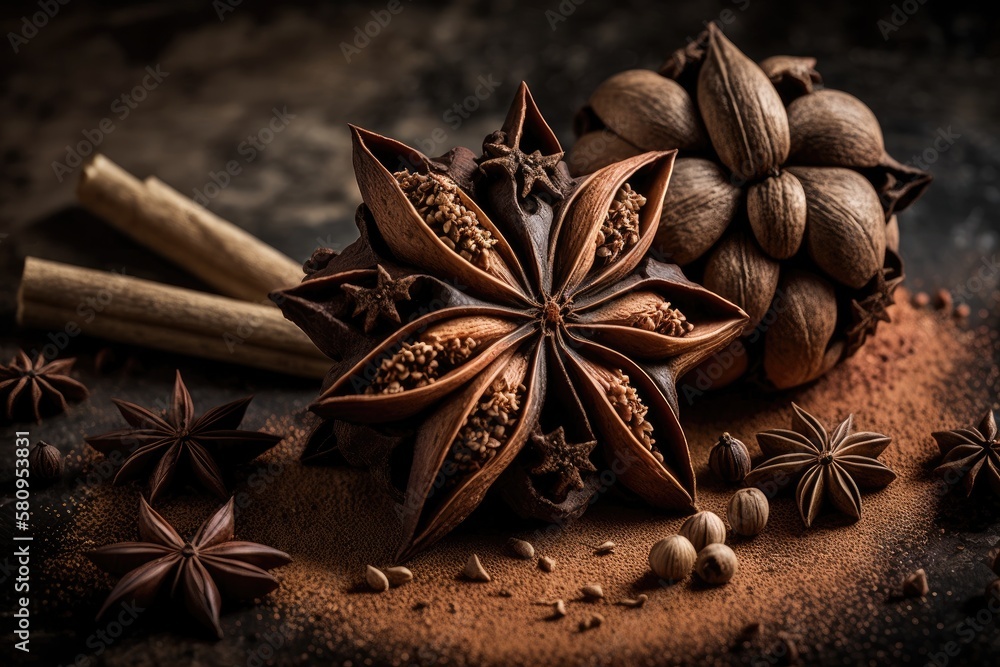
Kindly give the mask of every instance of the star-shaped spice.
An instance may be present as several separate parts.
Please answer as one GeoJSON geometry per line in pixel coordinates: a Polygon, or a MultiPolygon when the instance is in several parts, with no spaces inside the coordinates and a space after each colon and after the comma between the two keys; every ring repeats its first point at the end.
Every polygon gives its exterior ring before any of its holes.
{"type": "Polygon", "coordinates": [[[43,415],[58,414],[68,409],[68,401],[84,400],[88,395],[88,389],[69,375],[76,360],[72,358],[49,361],[40,353],[33,362],[23,350],[19,350],[8,366],[0,365],[0,401],[4,402],[7,419],[22,421],[32,418],[39,423],[43,415]]]}
{"type": "Polygon", "coordinates": [[[195,419],[192,399],[178,370],[170,409],[162,416],[131,402],[115,399],[114,403],[131,427],[84,439],[87,443],[105,455],[115,451],[132,451],[114,478],[115,484],[135,477],[153,468],[150,480],[150,501],[154,502],[172,482],[178,470],[192,473],[202,486],[223,499],[228,496],[219,462],[235,463],[249,461],[276,445],[282,437],[253,431],[236,430],[243,418],[252,397],[247,397],[212,409],[195,419]]]}
{"type": "Polygon", "coordinates": [[[530,153],[523,152],[520,147],[507,145],[508,136],[502,131],[496,131],[484,143],[484,159],[480,164],[481,169],[486,170],[496,167],[501,167],[512,177],[522,181],[520,196],[523,200],[538,186],[550,197],[562,200],[562,194],[558,184],[553,179],[558,177],[556,170],[563,157],[563,152],[547,155],[536,149],[530,153]]]}
{"type": "Polygon", "coordinates": [[[993,492],[1000,497],[1000,441],[996,422],[992,411],[988,411],[976,428],[936,432],[932,434],[936,441],[943,455],[942,463],[935,472],[948,476],[959,475],[966,494],[970,496],[980,476],[984,476],[993,492]]]}
{"type": "Polygon", "coordinates": [[[596,445],[596,440],[577,443],[567,443],[564,427],[561,426],[547,434],[539,432],[532,435],[532,441],[541,455],[541,461],[530,470],[533,475],[552,475],[554,479],[553,486],[553,494],[555,502],[563,502],[571,491],[581,489],[585,486],[580,472],[597,472],[590,459],[590,454],[596,445]]]}
{"type": "Polygon", "coordinates": [[[141,499],[139,517],[140,542],[126,542],[105,546],[86,554],[98,567],[121,578],[108,597],[98,614],[98,619],[119,602],[131,602],[141,607],[149,607],[164,590],[164,584],[170,582],[169,597],[175,599],[182,597],[187,611],[201,624],[213,630],[220,639],[223,635],[219,616],[223,595],[236,599],[260,598],[278,587],[279,583],[267,570],[287,564],[292,560],[288,554],[261,544],[234,540],[234,504],[232,498],[201,526],[191,541],[185,541],[172,526],[141,499]]]}
{"type": "Polygon", "coordinates": [[[889,268],[883,268],[874,276],[875,286],[869,295],[859,301],[855,299],[851,302],[853,326],[846,332],[848,343],[848,354],[852,354],[861,348],[869,336],[875,333],[879,322],[891,322],[888,308],[894,304],[894,294],[896,289],[904,280],[902,274],[888,280],[889,274],[898,273],[889,268]]]}
{"type": "Polygon", "coordinates": [[[758,443],[768,460],[750,472],[745,481],[748,486],[779,487],[795,479],[799,480],[796,493],[799,510],[806,527],[810,527],[821,509],[824,499],[828,499],[837,509],[857,520],[861,518],[861,500],[859,488],[882,488],[896,479],[895,473],[876,459],[891,442],[891,437],[871,432],[853,432],[853,415],[849,416],[829,434],[817,419],[793,403],[794,416],[791,430],[771,430],[757,434],[758,443]]]}
{"type": "Polygon", "coordinates": [[[380,263],[376,268],[377,275],[375,287],[365,287],[343,283],[340,288],[351,298],[355,306],[351,317],[365,316],[363,327],[366,333],[373,331],[381,318],[396,324],[402,323],[396,305],[398,301],[410,299],[410,289],[417,276],[412,275],[394,279],[380,263]]]}

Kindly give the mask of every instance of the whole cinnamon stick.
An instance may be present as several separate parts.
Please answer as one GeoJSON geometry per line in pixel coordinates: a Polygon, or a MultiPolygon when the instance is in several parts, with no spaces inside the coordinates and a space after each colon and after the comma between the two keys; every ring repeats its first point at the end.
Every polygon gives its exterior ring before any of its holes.
{"type": "Polygon", "coordinates": [[[17,318],[19,325],[44,329],[71,337],[81,333],[125,343],[249,366],[308,378],[322,378],[331,363],[298,328],[283,318],[279,311],[272,307],[170,286],[117,273],[97,271],[30,257],[25,260],[23,279],[18,293],[17,318]]]}
{"type": "Polygon", "coordinates": [[[139,243],[171,260],[225,295],[244,300],[265,303],[269,292],[294,285],[301,281],[303,274],[300,264],[238,227],[222,219],[153,177],[140,181],[101,154],[97,154],[83,168],[76,194],[84,207],[107,221],[139,243]]]}

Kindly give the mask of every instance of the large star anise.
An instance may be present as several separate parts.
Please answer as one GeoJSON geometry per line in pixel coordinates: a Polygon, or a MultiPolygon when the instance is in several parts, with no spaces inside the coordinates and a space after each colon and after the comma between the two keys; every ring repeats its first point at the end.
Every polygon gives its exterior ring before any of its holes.
{"type": "MultiPolygon", "coordinates": [[[[678,422],[675,380],[685,371],[738,335],[747,318],[737,307],[685,279],[678,268],[649,258],[675,152],[650,152],[622,162],[581,180],[557,179],[559,198],[524,191],[519,177],[505,169],[480,169],[472,152],[457,148],[443,158],[430,159],[402,143],[353,127],[355,171],[364,201],[356,216],[362,238],[296,287],[274,296],[287,317],[299,325],[330,358],[339,359],[312,411],[337,423],[320,431],[327,440],[335,430],[341,453],[350,461],[389,469],[383,480],[408,478],[401,512],[406,536],[401,558],[427,547],[465,519],[505,470],[505,493],[522,513],[548,518],[580,515],[598,486],[594,482],[573,490],[560,502],[560,476],[531,473],[536,455],[519,456],[532,433],[563,427],[570,442],[601,442],[595,461],[611,466],[620,481],[655,506],[689,510],[694,503],[695,479],[684,435],[678,422]],[[369,338],[341,301],[342,285],[369,279],[377,266],[415,277],[412,301],[400,305],[406,324],[369,338]]],[[[502,131],[509,145],[527,155],[556,156],[563,151],[522,84],[502,131]]],[[[578,471],[589,479],[599,477],[582,461],[578,471]]],[[[568,173],[561,161],[554,172],[568,173]]]]}
{"type": "Polygon", "coordinates": [[[798,479],[796,496],[801,516],[806,526],[810,527],[820,512],[824,499],[828,499],[835,508],[857,520],[861,518],[861,500],[859,488],[881,488],[892,482],[897,475],[876,459],[892,441],[890,437],[870,432],[853,433],[853,414],[841,423],[829,434],[817,419],[793,403],[794,416],[791,430],[771,430],[757,434],[757,441],[768,460],[749,473],[745,480],[747,486],[780,487],[798,479]]]}
{"type": "Polygon", "coordinates": [[[0,365],[0,401],[4,403],[7,419],[22,421],[32,418],[39,423],[44,415],[61,413],[68,409],[68,401],[84,400],[88,395],[88,389],[69,375],[76,360],[72,358],[49,361],[40,353],[33,362],[23,350],[19,350],[8,366],[0,365]]]}
{"type": "Polygon", "coordinates": [[[183,540],[175,529],[141,498],[138,525],[142,542],[127,542],[104,546],[86,554],[98,567],[121,578],[99,611],[98,618],[119,602],[133,603],[141,607],[149,607],[162,592],[166,583],[170,583],[169,596],[175,599],[182,596],[186,609],[197,622],[213,630],[220,639],[223,635],[219,616],[223,595],[242,600],[261,597],[278,587],[279,583],[267,570],[287,564],[292,561],[288,554],[261,544],[234,540],[234,504],[232,499],[204,523],[190,541],[183,540]]]}
{"type": "Polygon", "coordinates": [[[962,485],[967,495],[971,495],[980,475],[984,476],[993,493],[1000,496],[1000,441],[996,422],[992,411],[988,411],[976,428],[936,432],[932,434],[937,442],[943,456],[942,464],[936,468],[935,472],[947,476],[957,475],[962,481],[962,485]]]}
{"type": "Polygon", "coordinates": [[[219,462],[233,463],[249,461],[276,445],[282,437],[254,431],[237,430],[253,397],[247,397],[212,409],[195,419],[193,401],[178,371],[176,378],[170,409],[161,415],[133,403],[117,399],[113,401],[130,427],[105,434],[85,438],[87,443],[102,453],[132,451],[115,477],[114,483],[126,481],[153,469],[150,479],[150,502],[155,502],[172,482],[178,470],[190,472],[202,486],[221,498],[228,496],[219,462]]]}

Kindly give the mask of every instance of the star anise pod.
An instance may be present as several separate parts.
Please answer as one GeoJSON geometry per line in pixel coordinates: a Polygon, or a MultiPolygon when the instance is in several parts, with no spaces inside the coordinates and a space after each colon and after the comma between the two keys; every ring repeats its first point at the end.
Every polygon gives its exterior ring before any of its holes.
{"type": "Polygon", "coordinates": [[[945,476],[959,475],[967,496],[971,494],[981,475],[985,478],[993,493],[1000,496],[1000,441],[996,422],[992,410],[983,417],[977,428],[959,429],[932,433],[943,456],[942,464],[934,471],[945,476]]]}
{"type": "Polygon", "coordinates": [[[631,70],[612,75],[595,90],[577,118],[578,139],[569,158],[574,174],[583,174],[644,151],[678,148],[680,152],[654,247],[685,269],[686,275],[743,308],[751,318],[743,343],[749,351],[745,368],[758,370],[773,387],[786,388],[812,381],[855,352],[880,321],[889,321],[882,304],[890,304],[902,270],[898,255],[898,213],[918,199],[932,179],[929,173],[899,163],[887,154],[877,117],[862,101],[844,92],[824,88],[812,58],[776,56],[754,64],[713,24],[698,38],[673,54],[659,71],[631,70]],[[886,267],[894,274],[883,282],[876,277],[886,267]]]}
{"type": "Polygon", "coordinates": [[[43,416],[62,413],[68,410],[68,401],[79,401],[88,397],[88,389],[69,375],[76,360],[72,358],[48,361],[41,353],[33,361],[23,350],[19,350],[7,366],[0,365],[0,401],[4,403],[7,419],[22,421],[31,418],[40,423],[43,416]]]}
{"type": "MultiPolygon", "coordinates": [[[[504,496],[523,514],[548,518],[580,515],[597,489],[595,465],[611,465],[620,481],[656,507],[691,509],[696,484],[686,442],[677,418],[676,377],[740,334],[746,316],[732,304],[683,278],[678,268],[648,257],[672,167],[674,152],[648,152],[577,181],[553,179],[558,196],[523,188],[523,173],[484,167],[493,159],[488,152],[477,161],[463,148],[435,160],[389,138],[353,127],[355,171],[364,201],[356,216],[362,238],[297,287],[278,293],[275,300],[327,355],[338,360],[312,410],[336,425],[318,430],[326,441],[335,441],[346,460],[388,470],[381,479],[408,479],[401,511],[406,539],[400,557],[406,557],[436,541],[469,515],[503,473],[504,496]],[[341,302],[342,286],[370,276],[379,264],[397,276],[413,276],[414,299],[401,305],[404,324],[376,338],[368,337],[341,302]],[[581,489],[571,471],[532,473],[538,455],[522,451],[533,433],[561,428],[568,442],[601,442],[600,451],[571,463],[586,480],[581,489]]],[[[501,133],[508,145],[526,155],[557,156],[563,151],[522,84],[501,133]]],[[[553,172],[566,173],[561,161],[553,172]]]]}
{"type": "Polygon", "coordinates": [[[896,479],[895,473],[876,459],[891,442],[891,437],[871,432],[853,432],[853,414],[829,433],[817,419],[793,403],[792,430],[771,430],[757,434],[757,441],[768,459],[750,472],[744,480],[748,486],[782,486],[798,479],[796,497],[802,519],[808,528],[813,524],[826,498],[836,509],[858,520],[861,516],[861,498],[859,488],[882,488],[896,479]]]}
{"type": "Polygon", "coordinates": [[[178,370],[169,410],[162,415],[130,402],[117,399],[112,400],[130,427],[85,439],[88,444],[106,455],[114,451],[130,453],[115,477],[115,484],[140,476],[152,469],[150,480],[150,502],[155,502],[171,484],[178,470],[189,473],[205,488],[221,498],[228,497],[220,461],[230,464],[249,461],[276,445],[282,437],[254,431],[237,430],[252,399],[248,397],[214,408],[196,418],[191,397],[178,370]]]}
{"type": "Polygon", "coordinates": [[[232,499],[204,522],[190,541],[184,540],[170,524],[151,508],[144,498],[140,498],[138,527],[142,542],[125,542],[101,547],[85,555],[101,569],[121,577],[97,614],[98,619],[119,602],[131,602],[141,607],[151,606],[163,593],[176,600],[181,597],[188,612],[198,623],[214,631],[219,638],[224,637],[219,618],[223,597],[244,600],[262,597],[278,587],[280,583],[266,571],[292,562],[289,554],[258,543],[234,540],[234,504],[232,499]]]}

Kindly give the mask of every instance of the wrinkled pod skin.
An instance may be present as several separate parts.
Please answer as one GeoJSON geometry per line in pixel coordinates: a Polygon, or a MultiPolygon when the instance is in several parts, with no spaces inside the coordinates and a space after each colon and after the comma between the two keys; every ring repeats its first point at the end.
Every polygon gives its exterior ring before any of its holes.
{"type": "Polygon", "coordinates": [[[655,244],[661,255],[683,267],[685,274],[740,306],[751,318],[743,337],[693,371],[683,384],[697,392],[727,384],[748,374],[775,389],[810,382],[858,350],[881,322],[887,322],[894,289],[902,280],[898,214],[920,197],[931,180],[930,174],[898,162],[887,154],[877,118],[863,102],[844,92],[824,88],[813,57],[773,56],[755,65],[712,24],[698,38],[670,56],[657,74],[675,86],[654,82],[653,74],[621,73],[602,85],[577,117],[576,131],[580,136],[569,165],[577,176],[613,157],[638,150],[636,137],[675,135],[702,122],[711,147],[701,146],[698,133],[691,133],[692,147],[678,143],[679,155],[655,244]],[[811,321],[785,312],[789,305],[801,305],[800,277],[784,280],[792,268],[809,273],[830,286],[821,292],[834,297],[808,306],[823,315],[811,321]],[[606,90],[617,90],[629,104],[607,105],[606,90]],[[691,119],[682,90],[694,101],[698,119],[691,119]],[[809,349],[791,352],[806,337],[809,349]],[[792,285],[791,296],[781,286],[792,285]]]}
{"type": "Polygon", "coordinates": [[[312,410],[325,420],[308,452],[334,448],[347,460],[375,466],[380,480],[399,487],[404,540],[397,557],[404,560],[442,538],[474,510],[494,488],[520,513],[549,520],[568,520],[580,515],[600,486],[598,470],[612,466],[623,485],[654,507],[690,512],[695,502],[695,478],[688,448],[677,418],[676,378],[740,335],[747,317],[738,307],[686,279],[675,265],[662,263],[651,256],[676,151],[641,152],[580,179],[571,179],[559,145],[522,83],[502,129],[486,137],[481,157],[461,148],[433,160],[389,138],[354,127],[354,164],[364,203],[357,218],[362,238],[337,256],[321,252],[322,264],[299,285],[274,296],[282,309],[335,363],[312,410]]]}

